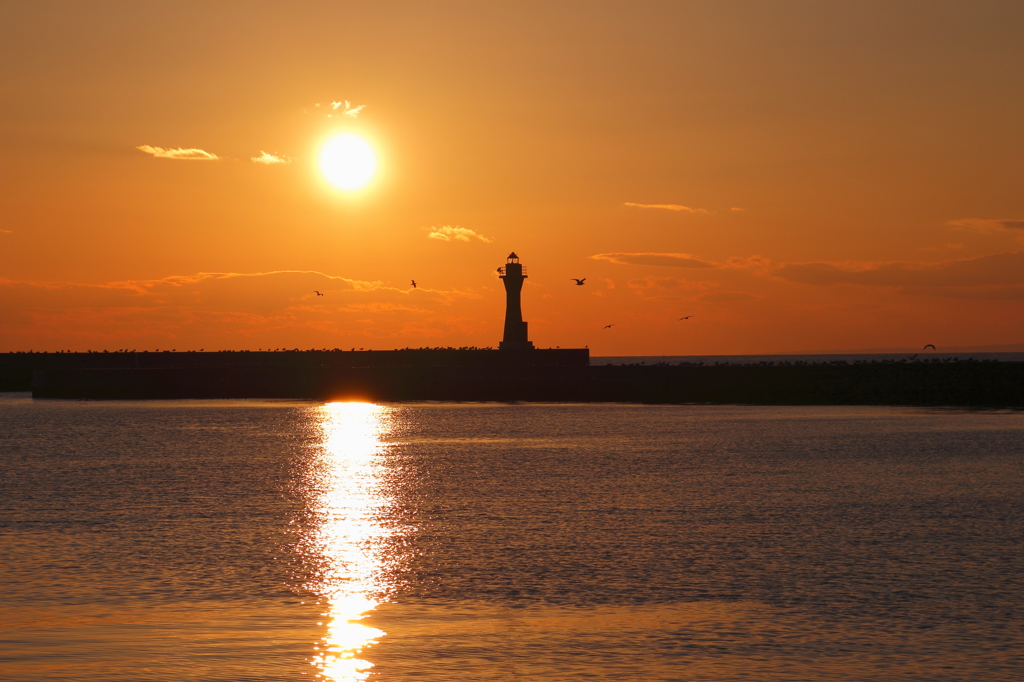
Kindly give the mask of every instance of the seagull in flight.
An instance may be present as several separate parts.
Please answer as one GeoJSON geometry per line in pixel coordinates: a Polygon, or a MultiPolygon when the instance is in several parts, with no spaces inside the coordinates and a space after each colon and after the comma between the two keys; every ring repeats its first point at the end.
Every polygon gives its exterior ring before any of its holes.
{"type": "Polygon", "coordinates": [[[605,329],[612,328],[610,327],[615,326],[612,324],[608,324],[603,327],[605,329]]]}
{"type": "Polygon", "coordinates": [[[577,286],[581,286],[585,284],[586,278],[579,279],[573,278],[569,278],[575,281],[577,286]]]}
{"type": "Polygon", "coordinates": [[[929,348],[936,350],[936,347],[932,344],[926,344],[923,350],[927,350],[929,348]]]}
{"type": "Polygon", "coordinates": [[[316,295],[319,296],[324,296],[324,294],[323,294],[317,290],[315,290],[316,295]]]}
{"type": "Polygon", "coordinates": [[[413,288],[417,288],[417,284],[415,280],[411,280],[411,285],[413,288]]]}
{"type": "Polygon", "coordinates": [[[679,318],[679,320],[687,320],[691,318],[692,316],[693,315],[689,315],[684,317],[679,318]]]}

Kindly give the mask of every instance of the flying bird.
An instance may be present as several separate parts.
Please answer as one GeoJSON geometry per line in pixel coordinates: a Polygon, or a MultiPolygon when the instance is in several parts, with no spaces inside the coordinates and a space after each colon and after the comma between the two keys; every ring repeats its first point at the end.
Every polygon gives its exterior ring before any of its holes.
{"type": "Polygon", "coordinates": [[[687,320],[691,318],[692,316],[693,315],[689,315],[684,317],[679,318],[679,320],[687,320]]]}
{"type": "Polygon", "coordinates": [[[936,350],[936,347],[932,344],[926,344],[923,350],[927,350],[929,348],[936,350]]]}
{"type": "Polygon", "coordinates": [[[610,327],[615,326],[612,324],[608,324],[610,325],[606,325],[605,324],[604,329],[612,328],[610,327]]]}
{"type": "Polygon", "coordinates": [[[324,294],[323,294],[317,290],[315,290],[315,293],[319,296],[324,296],[324,294]]]}
{"type": "Polygon", "coordinates": [[[586,278],[579,279],[573,278],[569,278],[575,281],[577,286],[581,286],[585,284],[586,278]]]}
{"type": "Polygon", "coordinates": [[[417,288],[417,284],[415,280],[411,280],[411,285],[413,288],[417,288]]]}

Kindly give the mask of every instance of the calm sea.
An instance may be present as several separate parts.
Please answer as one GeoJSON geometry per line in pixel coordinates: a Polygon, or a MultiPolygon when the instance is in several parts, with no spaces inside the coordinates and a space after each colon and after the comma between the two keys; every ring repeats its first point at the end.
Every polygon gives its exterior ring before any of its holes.
{"type": "Polygon", "coordinates": [[[1020,680],[1024,669],[1024,413],[893,408],[494,404],[385,404],[236,401],[117,402],[33,401],[24,393],[0,396],[0,678],[7,680],[418,680],[1020,680]]]}

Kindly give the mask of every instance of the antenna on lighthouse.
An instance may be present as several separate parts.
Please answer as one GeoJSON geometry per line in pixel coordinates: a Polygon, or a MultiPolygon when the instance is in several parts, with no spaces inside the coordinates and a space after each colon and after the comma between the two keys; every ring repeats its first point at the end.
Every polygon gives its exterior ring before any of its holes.
{"type": "Polygon", "coordinates": [[[499,350],[525,350],[534,348],[533,344],[528,340],[527,323],[522,320],[521,293],[524,281],[527,277],[525,266],[519,263],[519,257],[513,251],[508,257],[505,265],[498,268],[499,276],[503,281],[506,292],[506,309],[503,340],[499,343],[499,350]]]}

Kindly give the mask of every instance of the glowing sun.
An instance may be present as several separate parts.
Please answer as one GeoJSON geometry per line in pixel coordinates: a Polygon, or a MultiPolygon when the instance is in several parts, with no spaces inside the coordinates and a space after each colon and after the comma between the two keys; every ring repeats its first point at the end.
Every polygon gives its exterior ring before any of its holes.
{"type": "Polygon", "coordinates": [[[355,190],[367,184],[374,175],[377,163],[373,150],[365,140],[352,134],[343,134],[330,139],[321,150],[319,166],[325,178],[331,185],[344,190],[355,190]]]}

